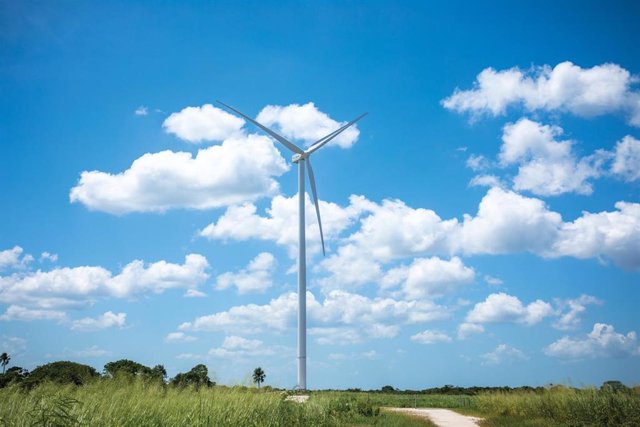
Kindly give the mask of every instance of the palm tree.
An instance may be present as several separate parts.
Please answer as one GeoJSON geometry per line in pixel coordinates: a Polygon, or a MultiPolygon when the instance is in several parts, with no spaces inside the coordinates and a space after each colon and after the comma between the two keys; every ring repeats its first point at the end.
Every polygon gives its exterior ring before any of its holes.
{"type": "Polygon", "coordinates": [[[0,363],[2,366],[4,375],[6,367],[7,366],[11,358],[10,357],[6,352],[3,352],[0,356],[0,363]]]}
{"type": "Polygon", "coordinates": [[[266,375],[264,371],[263,371],[261,367],[258,367],[254,369],[253,374],[253,382],[257,384],[258,388],[260,388],[260,384],[264,382],[266,375]]]}

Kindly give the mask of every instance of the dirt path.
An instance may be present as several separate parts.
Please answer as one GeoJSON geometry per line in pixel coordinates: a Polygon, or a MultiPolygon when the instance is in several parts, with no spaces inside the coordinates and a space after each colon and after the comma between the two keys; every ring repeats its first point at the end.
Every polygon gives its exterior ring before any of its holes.
{"type": "Polygon", "coordinates": [[[389,410],[396,412],[400,412],[415,416],[423,417],[427,418],[439,427],[476,427],[480,424],[476,423],[482,419],[480,418],[462,415],[450,410],[446,409],[420,408],[386,408],[389,410]]]}

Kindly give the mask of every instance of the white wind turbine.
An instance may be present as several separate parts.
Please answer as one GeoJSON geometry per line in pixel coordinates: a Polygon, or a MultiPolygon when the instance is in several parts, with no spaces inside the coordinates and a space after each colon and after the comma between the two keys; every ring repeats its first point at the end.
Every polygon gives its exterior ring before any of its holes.
{"type": "Polygon", "coordinates": [[[298,164],[299,228],[298,284],[298,382],[297,389],[306,390],[306,251],[305,226],[305,160],[308,166],[309,180],[318,221],[323,253],[325,254],[324,240],[314,175],[310,160],[312,154],[359,120],[368,113],[365,113],[331,133],[318,140],[305,151],[280,135],[232,107],[217,100],[222,106],[238,114],[258,127],[294,153],[292,161],[298,164]]]}

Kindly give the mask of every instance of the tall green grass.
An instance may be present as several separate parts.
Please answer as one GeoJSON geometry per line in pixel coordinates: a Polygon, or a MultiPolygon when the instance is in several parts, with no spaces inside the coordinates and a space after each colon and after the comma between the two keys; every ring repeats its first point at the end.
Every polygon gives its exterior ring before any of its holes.
{"type": "MultiPolygon", "coordinates": [[[[640,426],[640,395],[633,392],[615,392],[592,389],[577,389],[561,388],[556,390],[552,389],[541,393],[524,392],[508,393],[490,393],[477,395],[473,403],[479,412],[496,420],[489,425],[506,425],[498,422],[498,418],[529,420],[548,420],[547,425],[582,426],[614,426],[635,427],[640,426]]],[[[515,421],[513,425],[518,425],[515,421]]]]}
{"type": "Polygon", "coordinates": [[[146,426],[332,426],[355,424],[369,425],[377,424],[384,418],[398,418],[387,415],[381,415],[379,409],[364,397],[334,394],[313,394],[307,403],[301,404],[286,401],[287,393],[243,388],[213,387],[189,388],[172,387],[157,383],[141,381],[100,380],[78,387],[46,383],[29,390],[15,386],[0,389],[0,426],[129,426],[133,427],[146,426]]]}

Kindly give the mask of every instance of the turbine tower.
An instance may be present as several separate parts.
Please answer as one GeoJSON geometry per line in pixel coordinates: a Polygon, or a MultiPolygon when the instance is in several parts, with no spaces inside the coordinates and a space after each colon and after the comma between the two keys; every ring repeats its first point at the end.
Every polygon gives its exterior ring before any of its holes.
{"type": "Polygon", "coordinates": [[[325,254],[325,250],[323,233],[317,194],[314,175],[310,160],[312,154],[359,120],[368,113],[365,113],[315,142],[306,151],[300,148],[285,138],[236,109],[219,101],[216,102],[246,119],[294,153],[291,160],[298,165],[299,227],[298,285],[298,382],[297,389],[306,390],[306,251],[305,228],[305,161],[307,166],[308,175],[320,232],[323,255],[325,254]]]}

